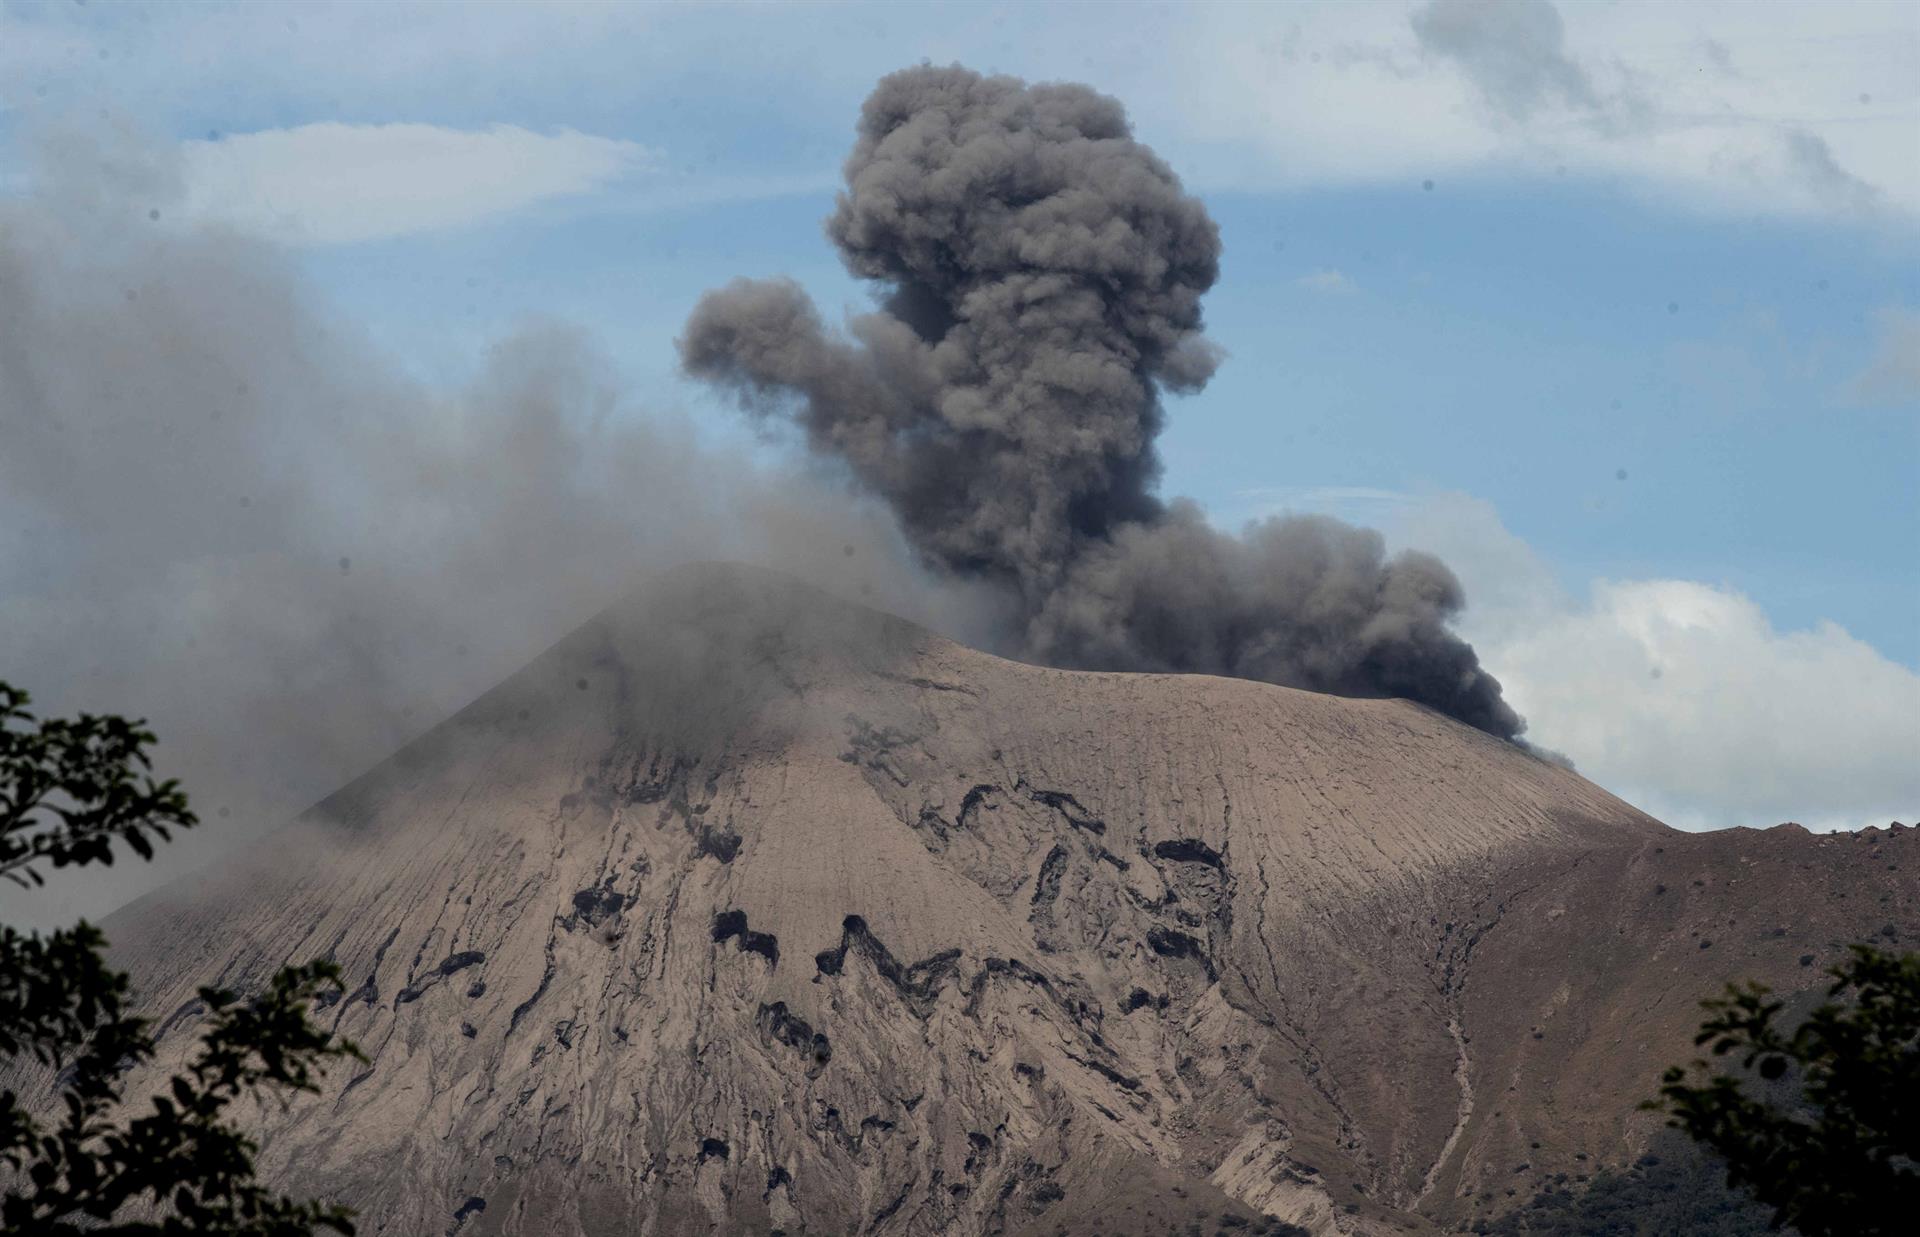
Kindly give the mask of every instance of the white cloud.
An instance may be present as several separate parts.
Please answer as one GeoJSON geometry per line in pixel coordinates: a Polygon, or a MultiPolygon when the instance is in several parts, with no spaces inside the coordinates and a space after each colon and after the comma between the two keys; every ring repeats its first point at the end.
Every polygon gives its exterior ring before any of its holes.
{"type": "Polygon", "coordinates": [[[1320,293],[1332,295],[1350,295],[1358,291],[1357,285],[1344,273],[1336,269],[1325,269],[1301,276],[1293,281],[1296,286],[1320,293]]]}
{"type": "Polygon", "coordinates": [[[1184,89],[1164,101],[1183,110],[1191,133],[1227,154],[1205,170],[1250,188],[1402,181],[1491,173],[1585,176],[1640,187],[1699,207],[1740,212],[1906,218],[1920,214],[1920,162],[1913,158],[1913,135],[1920,116],[1920,28],[1909,5],[1853,3],[1553,5],[1544,0],[1437,0],[1422,4],[1211,8],[1179,44],[1184,89]],[[1251,146],[1266,158],[1234,157],[1251,146]]]}
{"type": "Polygon", "coordinates": [[[1394,522],[1394,541],[1437,552],[1460,575],[1470,602],[1461,626],[1530,724],[1529,738],[1572,757],[1583,774],[1676,826],[1696,828],[1798,821],[1811,827],[1857,826],[1920,814],[1920,677],[1829,621],[1803,631],[1778,631],[1755,601],[1731,589],[1697,581],[1661,579],[1593,581],[1584,597],[1566,594],[1532,550],[1502,526],[1490,505],[1464,495],[1428,499],[1394,522]]]}
{"type": "Polygon", "coordinates": [[[1378,525],[1386,513],[1405,508],[1416,501],[1415,496],[1405,492],[1374,487],[1350,486],[1301,486],[1256,487],[1234,491],[1230,502],[1212,510],[1217,520],[1227,527],[1234,527],[1263,518],[1293,514],[1322,514],[1369,526],[1378,525]]]}
{"type": "Polygon", "coordinates": [[[1920,312],[1895,306],[1882,309],[1876,316],[1877,335],[1874,352],[1866,367],[1846,385],[1843,396],[1853,402],[1870,405],[1899,405],[1920,403],[1920,312]]]}
{"type": "Polygon", "coordinates": [[[97,6],[0,6],[0,106],[91,106],[106,96],[194,116],[227,113],[237,101],[252,114],[384,118],[391,115],[494,117],[509,98],[517,115],[556,118],[606,133],[630,121],[689,138],[688,127],[660,117],[663,91],[676,105],[723,97],[729,115],[746,99],[777,101],[771,123],[806,140],[753,151],[758,163],[806,147],[808,160],[832,161],[844,145],[847,114],[879,73],[929,57],[1040,79],[1083,79],[1124,99],[1142,132],[1197,188],[1266,190],[1354,184],[1449,182],[1494,175],[1594,178],[1715,211],[1912,220],[1920,214],[1920,163],[1912,154],[1920,114],[1920,23],[1911,4],[1870,0],[1716,0],[1549,4],[1546,0],[1405,0],[1129,7],[1126,22],[1088,23],[1080,6],[999,6],[990,21],[956,20],[952,8],[846,4],[826,23],[812,6],[766,6],[744,25],[734,8],[628,3],[459,6],[437,4],[325,5],[287,2],[266,7],[148,6],[135,21],[104,21],[97,6]]]}
{"type": "Polygon", "coordinates": [[[651,151],[637,144],[565,130],[544,134],[505,124],[472,131],[409,123],[360,125],[321,123],[186,142],[181,149],[186,214],[193,219],[222,222],[293,244],[355,243],[476,223],[549,200],[593,192],[646,169],[655,161],[651,151]]]}

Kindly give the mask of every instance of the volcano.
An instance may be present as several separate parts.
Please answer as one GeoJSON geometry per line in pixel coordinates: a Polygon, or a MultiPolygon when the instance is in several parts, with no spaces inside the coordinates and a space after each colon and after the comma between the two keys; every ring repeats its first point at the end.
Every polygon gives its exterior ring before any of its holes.
{"type": "Polygon", "coordinates": [[[1733,976],[1809,991],[1850,940],[1919,929],[1920,859],[1910,830],[1816,837],[1794,826],[1685,835],[1519,747],[1402,700],[1343,698],[1212,676],[1068,672],[1001,660],[762,569],[701,565],[661,577],[244,856],[125,908],[105,926],[160,1027],[163,1070],[194,1041],[199,984],[257,989],[280,964],[331,957],[349,981],[317,1014],[369,1057],[330,1073],[323,1093],[257,1115],[269,1180],[356,1206],[363,1232],[394,1234],[1129,1234],[1195,1232],[1427,1233],[1459,1230],[1643,1152],[1660,1118],[1636,1111],[1666,1064],[1690,1057],[1699,999],[1733,976]]]}

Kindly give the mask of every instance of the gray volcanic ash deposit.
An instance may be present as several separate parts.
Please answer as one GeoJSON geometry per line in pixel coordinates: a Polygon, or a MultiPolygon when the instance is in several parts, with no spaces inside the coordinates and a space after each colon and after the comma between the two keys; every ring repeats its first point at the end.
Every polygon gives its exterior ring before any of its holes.
{"type": "Polygon", "coordinates": [[[1819,839],[1795,828],[1681,835],[1521,749],[1406,701],[1339,698],[1240,679],[1057,671],[989,657],[769,572],[707,566],[657,580],[229,868],[145,899],[105,925],[163,1030],[162,1066],[192,1043],[196,984],[251,988],[286,961],[337,958],[350,990],[319,1013],[371,1058],[328,1078],[324,1094],[259,1114],[270,1177],[360,1207],[368,1234],[1166,1234],[1198,1221],[1301,1226],[1316,1234],[1433,1232],[1523,1204],[1550,1180],[1632,1160],[1659,1121],[1635,1110],[1665,1063],[1689,1053],[1695,998],[1731,975],[1807,990],[1844,941],[1917,916],[1913,837],[1819,839]]]}

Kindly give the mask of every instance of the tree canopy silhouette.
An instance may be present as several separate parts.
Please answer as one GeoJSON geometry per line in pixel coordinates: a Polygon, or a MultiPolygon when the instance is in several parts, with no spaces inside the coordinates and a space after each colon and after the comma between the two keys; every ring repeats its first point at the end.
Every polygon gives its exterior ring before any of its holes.
{"type": "MultiPolygon", "coordinates": [[[[256,1181],[254,1142],[230,1121],[230,1110],[239,1099],[311,1092],[330,1058],[361,1056],[355,1046],[316,1027],[307,1018],[308,1005],[323,989],[339,987],[338,968],[324,960],[281,969],[259,994],[200,988],[209,1023],[186,1069],[142,1107],[122,1094],[129,1069],[156,1056],[148,1021],[130,1014],[128,977],[107,964],[100,930],[85,922],[43,935],[0,927],[0,1054],[17,1074],[27,1057],[55,1070],[57,1100],[44,1115],[9,1087],[0,1094],[0,1235],[111,1237],[307,1237],[323,1229],[352,1235],[351,1212],[337,1206],[282,1197],[256,1181]]],[[[146,749],[155,739],[140,723],[111,715],[37,720],[27,693],[0,681],[0,874],[22,887],[44,883],[42,869],[113,863],[116,842],[145,859],[175,831],[198,823],[177,783],[153,779],[146,749]]]]}
{"type": "Polygon", "coordinates": [[[1702,1059],[1666,1070],[1655,1107],[1725,1163],[1729,1180],[1772,1208],[1775,1226],[1791,1226],[1809,1237],[1862,1237],[1912,1231],[1920,1210],[1920,955],[1854,945],[1846,962],[1834,968],[1827,1000],[1789,1031],[1782,1026],[1785,1004],[1761,984],[1730,985],[1723,995],[1702,1003],[1709,1013],[1695,1042],[1726,1062],[1720,1069],[1702,1059]]]}

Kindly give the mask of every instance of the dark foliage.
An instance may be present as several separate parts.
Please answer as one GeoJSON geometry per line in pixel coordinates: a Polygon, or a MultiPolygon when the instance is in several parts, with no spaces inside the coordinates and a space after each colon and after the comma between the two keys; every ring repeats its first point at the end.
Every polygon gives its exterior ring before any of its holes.
{"type": "MultiPolygon", "coordinates": [[[[343,1208],[285,1198],[254,1180],[255,1144],[226,1120],[231,1106],[242,1098],[316,1091],[319,1071],[329,1059],[360,1054],[307,1021],[308,1004],[325,988],[338,988],[338,969],[324,961],[283,969],[250,1001],[225,990],[200,989],[210,1022],[188,1067],[140,1112],[121,1092],[127,1070],[156,1055],[148,1021],[128,1014],[128,979],[106,963],[101,932],[85,923],[42,936],[0,927],[0,1056],[21,1066],[27,1057],[56,1070],[54,1114],[39,1115],[10,1088],[0,1094],[0,1234],[40,1237],[187,1237],[306,1237],[322,1229],[352,1234],[351,1214],[343,1208]]],[[[42,883],[36,863],[59,867],[111,862],[115,840],[150,858],[153,841],[196,822],[176,784],[147,777],[149,735],[137,721],[94,716],[35,722],[26,693],[0,682],[0,872],[21,885],[42,883]]]]}
{"type": "Polygon", "coordinates": [[[1667,1070],[1655,1107],[1726,1164],[1728,1180],[1773,1209],[1775,1224],[1792,1225],[1810,1237],[1863,1237],[1912,1231],[1920,1210],[1920,953],[1896,954],[1857,944],[1846,962],[1834,969],[1828,999],[1789,1032],[1782,1027],[1784,1005],[1759,984],[1730,985],[1724,995],[1702,1003],[1709,1013],[1695,1044],[1709,1047],[1720,1069],[1703,1060],[1667,1070]]]}
{"type": "Polygon", "coordinates": [[[1469,1231],[1494,1237],[1661,1237],[1778,1237],[1769,1209],[1725,1185],[1723,1170],[1675,1135],[1628,1168],[1598,1173],[1589,1184],[1563,1179],[1551,1183],[1522,1208],[1493,1221],[1478,1223],[1469,1231]]]}
{"type": "Polygon", "coordinates": [[[78,718],[37,721],[28,710],[29,694],[0,680],[0,874],[20,885],[44,883],[34,864],[44,860],[55,868],[94,862],[113,863],[112,842],[120,839],[143,858],[151,858],[153,841],[167,841],[172,829],[190,828],[197,822],[175,781],[154,782],[144,748],[155,740],[140,722],[117,717],[81,714],[78,718]]]}

